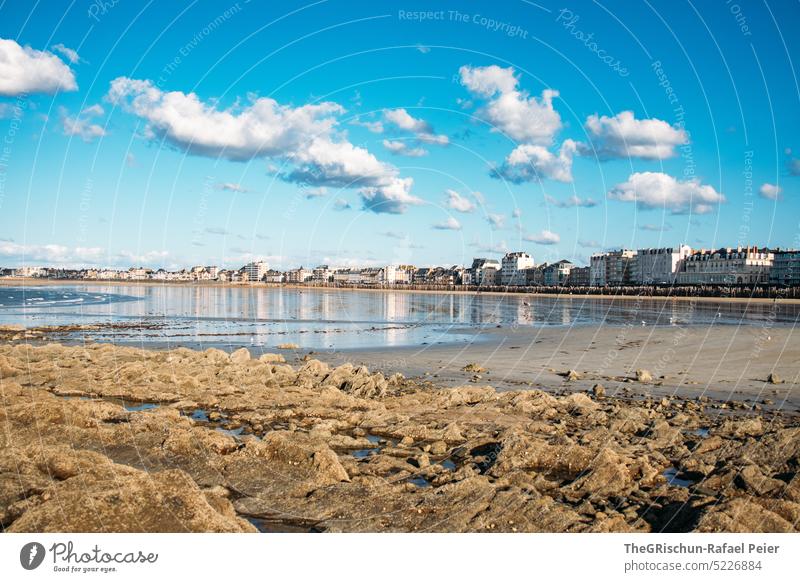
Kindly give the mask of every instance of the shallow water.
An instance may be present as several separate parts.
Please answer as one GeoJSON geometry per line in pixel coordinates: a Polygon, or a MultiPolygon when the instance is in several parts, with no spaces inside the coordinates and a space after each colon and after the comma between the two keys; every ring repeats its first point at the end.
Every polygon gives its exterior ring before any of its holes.
{"type": "Polygon", "coordinates": [[[361,349],[476,341],[475,334],[483,328],[597,325],[626,326],[746,325],[767,323],[778,326],[798,323],[800,306],[763,303],[718,303],[627,299],[613,301],[572,296],[557,298],[520,295],[442,294],[395,292],[206,286],[74,285],[0,288],[0,323],[30,326],[141,322],[160,325],[159,329],[121,329],[75,334],[98,341],[156,342],[170,346],[236,345],[272,347],[282,343],[295,343],[308,350],[361,349]]]}

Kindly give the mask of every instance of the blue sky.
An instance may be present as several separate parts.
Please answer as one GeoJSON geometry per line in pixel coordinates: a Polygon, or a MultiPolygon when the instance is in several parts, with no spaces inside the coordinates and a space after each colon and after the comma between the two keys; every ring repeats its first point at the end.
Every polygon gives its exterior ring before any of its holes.
{"type": "Polygon", "coordinates": [[[450,265],[511,250],[527,250],[539,262],[568,258],[580,263],[603,248],[690,245],[697,248],[749,244],[800,247],[800,92],[794,63],[800,62],[794,26],[800,16],[798,2],[473,2],[244,2],[75,2],[1,2],[0,13],[0,265],[41,264],[175,267],[196,264],[237,265],[261,257],[277,267],[397,263],[450,265]]]}

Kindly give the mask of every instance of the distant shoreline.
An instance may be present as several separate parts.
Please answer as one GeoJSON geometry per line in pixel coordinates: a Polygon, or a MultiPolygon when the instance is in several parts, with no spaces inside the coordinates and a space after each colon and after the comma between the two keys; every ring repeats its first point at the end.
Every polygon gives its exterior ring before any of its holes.
{"type": "Polygon", "coordinates": [[[0,287],[35,286],[84,285],[88,286],[203,287],[268,289],[273,288],[334,292],[345,291],[350,292],[439,294],[448,295],[466,295],[536,297],[563,299],[574,299],[644,301],[670,301],[716,303],[744,303],[767,304],[775,302],[786,305],[800,304],[800,299],[790,298],[687,296],[631,295],[615,294],[611,295],[575,293],[566,291],[562,293],[542,293],[518,291],[489,291],[434,289],[414,289],[392,288],[314,286],[252,282],[186,281],[122,280],[52,279],[0,277],[0,287]]]}

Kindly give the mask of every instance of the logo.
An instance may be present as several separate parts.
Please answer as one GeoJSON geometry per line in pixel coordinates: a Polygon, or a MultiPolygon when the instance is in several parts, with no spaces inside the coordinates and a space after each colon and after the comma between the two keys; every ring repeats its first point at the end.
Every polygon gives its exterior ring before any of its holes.
{"type": "Polygon", "coordinates": [[[23,546],[20,552],[20,562],[23,568],[27,570],[33,570],[40,566],[45,557],[45,549],[43,545],[37,542],[30,542],[23,546]]]}

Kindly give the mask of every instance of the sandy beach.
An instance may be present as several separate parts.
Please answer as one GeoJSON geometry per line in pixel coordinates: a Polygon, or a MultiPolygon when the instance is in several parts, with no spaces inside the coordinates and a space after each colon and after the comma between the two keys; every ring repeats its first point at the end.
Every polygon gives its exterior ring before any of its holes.
{"type": "Polygon", "coordinates": [[[475,335],[475,342],[463,345],[435,345],[407,348],[365,350],[336,353],[318,352],[313,356],[333,364],[351,361],[387,372],[400,371],[408,375],[450,386],[473,382],[490,384],[501,391],[531,387],[547,390],[585,391],[601,382],[611,394],[635,393],[640,395],[696,397],[707,396],[717,399],[741,399],[800,412],[800,330],[791,326],[775,327],[756,326],[642,327],[577,326],[570,328],[488,328],[475,335]],[[656,381],[644,390],[632,382],[637,369],[648,370],[656,381]],[[486,371],[476,374],[463,369],[473,362],[486,371]],[[578,371],[580,378],[568,381],[563,375],[570,370],[578,371]],[[786,381],[778,385],[767,382],[771,374],[786,381]]]}

